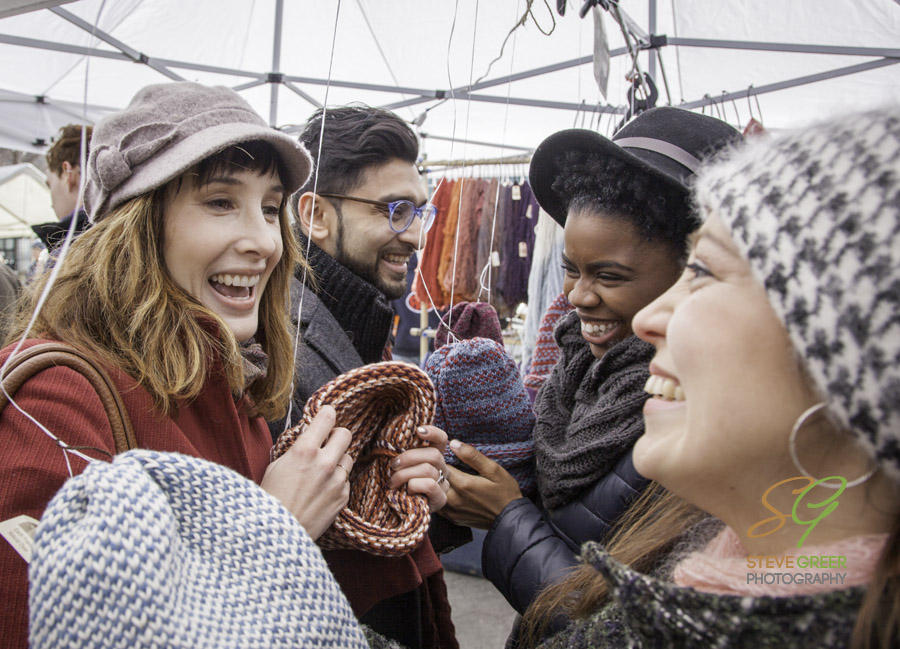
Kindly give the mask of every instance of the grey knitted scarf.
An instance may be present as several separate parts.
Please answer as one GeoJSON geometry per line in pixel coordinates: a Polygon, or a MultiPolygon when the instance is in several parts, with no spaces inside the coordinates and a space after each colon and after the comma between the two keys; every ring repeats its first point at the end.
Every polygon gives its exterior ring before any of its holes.
{"type": "Polygon", "coordinates": [[[562,355],[538,394],[534,406],[537,420],[534,431],[539,493],[545,506],[552,509],[568,503],[608,472],[643,432],[642,406],[648,397],[643,388],[649,376],[648,365],[654,353],[654,347],[633,336],[611,347],[601,359],[595,359],[581,334],[579,317],[572,311],[560,321],[554,333],[562,355]]]}

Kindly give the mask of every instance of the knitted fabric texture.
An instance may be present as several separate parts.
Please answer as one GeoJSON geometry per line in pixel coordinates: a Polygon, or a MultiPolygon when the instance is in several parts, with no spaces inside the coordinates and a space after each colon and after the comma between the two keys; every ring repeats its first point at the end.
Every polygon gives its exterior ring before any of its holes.
{"type": "Polygon", "coordinates": [[[397,556],[407,554],[421,542],[428,529],[430,514],[427,498],[422,495],[409,495],[405,489],[390,489],[390,460],[405,450],[428,446],[416,433],[417,427],[433,423],[435,403],[434,389],[427,375],[415,366],[397,360],[366,365],[343,374],[323,386],[311,396],[304,410],[302,424],[282,433],[273,449],[273,460],[282,455],[302,433],[304,425],[309,425],[323,405],[332,405],[337,412],[336,426],[349,429],[353,437],[347,452],[355,461],[349,477],[351,485],[349,502],[318,542],[325,549],[355,549],[380,556],[397,556]]]}
{"type": "Polygon", "coordinates": [[[582,558],[599,572],[609,585],[611,602],[585,620],[579,620],[541,645],[541,649],[618,649],[624,647],[643,649],[677,647],[683,649],[742,649],[746,648],[843,649],[849,646],[853,628],[864,593],[864,588],[850,588],[822,594],[790,597],[762,597],[715,595],[678,587],[656,578],[640,574],[624,566],[611,557],[597,542],[587,542],[582,548],[582,558]]]}
{"type": "MultiPolygon", "coordinates": [[[[473,338],[443,346],[431,355],[426,362],[426,371],[434,384],[436,394],[435,425],[447,432],[448,436],[469,444],[505,468],[516,479],[524,495],[532,495],[535,490],[535,478],[532,434],[535,421],[528,396],[515,363],[499,342],[483,338],[473,338]]],[[[448,451],[446,458],[447,463],[470,472],[470,468],[448,451]]]]}
{"type": "Polygon", "coordinates": [[[609,472],[644,431],[642,410],[644,402],[650,397],[642,389],[649,377],[649,363],[655,353],[653,346],[633,335],[611,347],[601,359],[596,359],[581,334],[580,321],[576,313],[571,312],[560,320],[555,335],[562,354],[559,361],[537,395],[534,408],[537,419],[534,431],[535,450],[540,494],[545,506],[552,509],[567,504],[609,472]]]}
{"type": "Polygon", "coordinates": [[[900,106],[889,110],[856,114],[803,129],[776,140],[753,141],[726,162],[706,170],[698,184],[697,196],[703,216],[719,215],[766,289],[769,300],[784,324],[792,342],[839,423],[852,432],[897,483],[900,478],[900,244],[900,106]]]}
{"type": "Polygon", "coordinates": [[[316,546],[290,512],[256,484],[224,466],[174,453],[136,450],[116,456],[112,463],[94,462],[83,473],[69,480],[50,502],[37,529],[35,554],[29,568],[30,647],[37,649],[65,647],[117,649],[184,648],[366,647],[365,639],[349,605],[316,546]]]}
{"type": "Polygon", "coordinates": [[[503,345],[502,333],[498,314],[492,306],[485,302],[460,302],[451,308],[438,327],[435,335],[434,348],[438,349],[451,341],[449,331],[459,340],[474,338],[485,338],[490,339],[503,345]],[[447,324],[451,327],[448,331],[447,324]]]}
{"type": "Polygon", "coordinates": [[[528,276],[531,265],[531,257],[535,242],[535,227],[538,220],[540,206],[534,196],[530,186],[527,182],[519,185],[518,199],[513,198],[516,194],[511,192],[510,197],[512,208],[503,232],[501,259],[497,288],[508,306],[514,306],[519,302],[527,300],[528,276]]]}
{"type": "Polygon", "coordinates": [[[560,356],[560,351],[554,337],[554,331],[559,320],[574,308],[564,293],[560,293],[550,305],[542,317],[529,369],[523,381],[526,388],[539,389],[550,374],[560,356]]]}

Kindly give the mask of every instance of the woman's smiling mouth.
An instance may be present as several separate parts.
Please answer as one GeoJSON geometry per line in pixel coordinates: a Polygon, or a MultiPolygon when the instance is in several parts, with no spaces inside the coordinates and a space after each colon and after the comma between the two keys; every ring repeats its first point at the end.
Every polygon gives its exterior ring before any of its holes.
{"type": "Polygon", "coordinates": [[[224,297],[231,299],[250,299],[253,295],[253,289],[260,279],[260,274],[251,275],[231,274],[226,274],[225,273],[212,275],[209,279],[209,283],[215,291],[224,297]]]}
{"type": "Polygon", "coordinates": [[[604,345],[614,338],[618,333],[622,321],[602,322],[588,322],[581,319],[581,328],[582,336],[590,343],[598,345],[604,345]]]}
{"type": "Polygon", "coordinates": [[[651,375],[645,385],[644,390],[656,398],[666,401],[685,401],[683,389],[674,379],[657,375],[651,375]]]}

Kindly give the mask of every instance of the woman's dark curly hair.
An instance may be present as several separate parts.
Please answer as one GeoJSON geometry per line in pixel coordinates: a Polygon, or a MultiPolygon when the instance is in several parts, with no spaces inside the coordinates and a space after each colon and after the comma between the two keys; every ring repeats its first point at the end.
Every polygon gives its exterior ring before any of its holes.
{"type": "Polygon", "coordinates": [[[688,236],[702,224],[693,209],[689,192],[672,186],[613,157],[595,152],[569,151],[562,155],[558,163],[558,172],[552,184],[552,190],[560,196],[568,197],[567,212],[586,210],[607,213],[630,221],[646,241],[670,243],[679,254],[687,255],[688,236]]]}

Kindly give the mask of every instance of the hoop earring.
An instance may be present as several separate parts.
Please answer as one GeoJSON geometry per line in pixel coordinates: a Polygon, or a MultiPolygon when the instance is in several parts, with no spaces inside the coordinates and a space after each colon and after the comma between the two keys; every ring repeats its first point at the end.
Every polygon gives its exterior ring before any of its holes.
{"type": "MultiPolygon", "coordinates": [[[[796,450],[796,437],[800,429],[811,416],[823,409],[827,407],[827,403],[821,402],[810,407],[801,414],[795,422],[790,433],[789,440],[789,453],[795,468],[804,476],[812,480],[817,481],[800,463],[796,450]]],[[[877,469],[877,463],[873,462],[872,468],[866,473],[852,481],[846,483],[845,488],[854,487],[864,483],[874,475],[877,469]]],[[[837,489],[841,486],[822,482],[819,486],[825,487],[831,489],[837,489]]]]}

